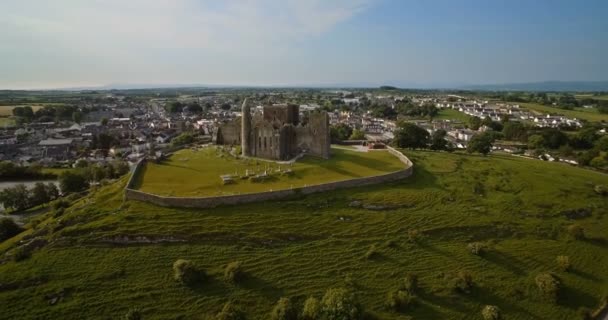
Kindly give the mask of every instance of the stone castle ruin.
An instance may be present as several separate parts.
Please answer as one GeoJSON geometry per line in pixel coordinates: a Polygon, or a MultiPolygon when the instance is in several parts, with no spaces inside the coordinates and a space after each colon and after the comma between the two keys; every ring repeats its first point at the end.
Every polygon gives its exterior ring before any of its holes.
{"type": "Polygon", "coordinates": [[[252,115],[247,98],[242,104],[242,116],[234,120],[220,125],[217,130],[215,136],[216,143],[220,145],[241,145],[243,156],[264,158],[274,160],[289,160],[303,153],[324,158],[330,158],[330,139],[329,118],[327,112],[314,112],[309,115],[306,124],[300,122],[299,106],[284,104],[264,106],[262,113],[257,112],[252,115]]]}

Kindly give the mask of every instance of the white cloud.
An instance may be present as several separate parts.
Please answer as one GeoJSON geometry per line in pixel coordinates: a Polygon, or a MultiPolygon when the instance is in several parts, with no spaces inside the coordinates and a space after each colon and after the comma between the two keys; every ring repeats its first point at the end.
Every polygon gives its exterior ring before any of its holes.
{"type": "MultiPolygon", "coordinates": [[[[148,69],[157,68],[169,74],[175,60],[220,59],[249,62],[258,58],[280,57],[289,53],[292,43],[308,38],[321,36],[368,7],[373,0],[233,0],[221,1],[173,0],[15,0],[4,4],[0,16],[0,74],[0,86],[10,84],[11,78],[26,80],[28,75],[40,78],[53,78],[48,74],[37,74],[31,69],[37,66],[50,72],[75,68],[87,68],[91,66],[103,69],[87,74],[70,70],[66,74],[79,80],[124,81],[113,75],[113,71],[127,68],[140,75],[139,79],[145,79],[157,75],[148,69]],[[47,64],[58,64],[55,69],[47,64]]],[[[141,81],[135,76],[125,81],[141,81]]],[[[197,75],[191,74],[187,78],[194,79],[197,75]]],[[[203,79],[210,83],[214,79],[203,79]]],[[[122,77],[130,76],[122,73],[122,77]]]]}

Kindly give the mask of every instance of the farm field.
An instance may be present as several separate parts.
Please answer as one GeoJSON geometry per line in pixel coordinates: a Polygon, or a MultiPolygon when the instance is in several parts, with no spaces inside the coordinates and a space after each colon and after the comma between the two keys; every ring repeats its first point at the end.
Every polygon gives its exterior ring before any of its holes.
{"type": "Polygon", "coordinates": [[[521,106],[534,111],[543,112],[541,113],[559,114],[563,115],[567,117],[581,119],[593,122],[604,121],[608,121],[608,114],[602,114],[594,109],[576,108],[573,110],[567,110],[555,107],[542,105],[533,103],[519,103],[521,106]]]}
{"type": "Polygon", "coordinates": [[[385,150],[362,152],[353,151],[340,148],[332,148],[332,157],[328,160],[312,157],[305,157],[291,165],[255,159],[237,159],[220,148],[210,147],[195,151],[188,149],[178,151],[167,160],[159,164],[153,163],[148,163],[137,181],[136,188],[145,192],[169,196],[205,196],[260,192],[300,187],[355,178],[384,174],[404,169],[404,165],[394,156],[385,150]],[[271,176],[264,182],[252,182],[248,179],[234,178],[235,183],[224,185],[220,177],[222,175],[244,176],[247,172],[259,174],[266,172],[271,176]],[[279,174],[278,170],[284,171],[288,169],[292,171],[291,175],[279,174]]]}
{"type": "Polygon", "coordinates": [[[328,288],[342,287],[353,291],[360,305],[373,319],[481,319],[481,309],[487,304],[499,306],[504,319],[580,319],[581,310],[596,309],[608,292],[608,199],[593,192],[594,185],[608,183],[606,175],[557,163],[550,163],[503,155],[482,156],[424,151],[404,151],[415,164],[412,178],[390,184],[341,190],[286,200],[201,210],[163,208],[135,201],[122,201],[126,177],[77,201],[58,218],[52,212],[40,218],[23,233],[0,244],[0,253],[14,254],[14,246],[25,236],[35,235],[49,243],[22,261],[7,260],[0,264],[0,314],[6,319],[55,318],[67,319],[120,318],[133,308],[141,310],[143,319],[213,319],[227,301],[231,301],[247,314],[247,319],[266,319],[279,297],[290,297],[300,311],[307,296],[321,297],[328,288]],[[398,313],[386,307],[387,293],[400,285],[407,274],[416,274],[419,280],[414,304],[398,313]],[[172,264],[178,259],[188,259],[207,272],[207,278],[196,285],[184,286],[173,279],[172,264]],[[543,272],[554,272],[562,285],[557,303],[550,302],[537,291],[534,278],[543,272]],[[225,265],[237,260],[242,262],[245,277],[235,285],[223,279],[225,265]],[[468,272],[474,282],[470,293],[458,293],[452,290],[453,280],[459,272],[468,272]],[[467,244],[475,241],[487,244],[488,252],[481,256],[470,254],[467,244]],[[569,272],[558,270],[555,258],[560,255],[569,256],[572,266],[569,272]],[[584,229],[585,239],[575,240],[565,229],[576,224],[584,229]],[[52,306],[52,297],[60,297],[52,306]],[[588,212],[583,216],[572,212],[588,212]]]}
{"type": "Polygon", "coordinates": [[[578,99],[591,98],[597,100],[608,100],[608,95],[600,95],[584,94],[578,94],[574,96],[578,99]]]}

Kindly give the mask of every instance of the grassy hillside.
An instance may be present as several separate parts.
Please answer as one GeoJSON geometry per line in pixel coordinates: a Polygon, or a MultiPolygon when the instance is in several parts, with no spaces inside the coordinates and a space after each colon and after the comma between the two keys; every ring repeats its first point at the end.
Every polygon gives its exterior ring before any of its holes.
{"type": "Polygon", "coordinates": [[[385,150],[362,152],[332,148],[332,157],[328,160],[312,157],[305,157],[292,165],[280,165],[274,162],[250,159],[237,159],[218,148],[211,147],[195,151],[188,149],[178,151],[168,159],[160,164],[148,163],[144,169],[137,184],[137,188],[145,192],[171,196],[205,196],[260,192],[301,187],[310,185],[389,173],[404,169],[404,165],[394,156],[385,150]],[[267,172],[270,176],[265,182],[252,182],[246,179],[235,178],[233,184],[223,185],[220,175],[245,175],[247,169],[250,175],[267,172]],[[292,175],[281,175],[277,170],[292,169],[292,175]]]}
{"type": "MultiPolygon", "coordinates": [[[[607,199],[593,192],[593,184],[608,184],[608,177],[597,173],[563,165],[507,156],[486,157],[430,152],[406,152],[416,165],[410,180],[379,186],[351,189],[287,200],[204,210],[168,209],[137,202],[121,202],[125,179],[77,202],[59,218],[47,218],[25,235],[35,233],[51,242],[20,262],[9,261],[0,265],[0,314],[2,318],[116,319],[132,308],[141,308],[144,319],[200,319],[218,312],[224,302],[232,300],[246,311],[249,319],[266,319],[275,302],[282,296],[291,297],[299,305],[308,296],[321,297],[326,289],[333,287],[351,287],[365,309],[382,319],[481,319],[480,310],[484,304],[499,305],[506,319],[578,319],[580,308],[594,308],[608,292],[608,231],[607,199]],[[416,304],[402,314],[384,307],[388,291],[395,289],[408,272],[419,276],[416,304]],[[197,286],[187,288],[173,280],[171,265],[178,258],[191,260],[207,271],[209,279],[197,286]],[[557,305],[549,302],[538,293],[534,281],[536,274],[553,270],[564,285],[557,305]],[[236,285],[222,281],[223,266],[235,260],[242,261],[247,277],[236,285]],[[450,280],[463,269],[472,275],[474,286],[470,294],[455,293],[450,288],[450,280]],[[484,242],[491,248],[485,256],[477,256],[470,253],[466,245],[474,240],[484,242]],[[577,223],[584,228],[587,240],[575,240],[568,235],[565,227],[577,223]],[[568,255],[573,265],[571,272],[558,271],[555,262],[557,255],[568,255]],[[592,216],[576,220],[568,219],[565,210],[590,209],[592,216]],[[365,257],[373,245],[376,254],[365,257]],[[421,236],[411,241],[415,229],[421,236]]],[[[18,236],[0,245],[0,252],[6,251],[24,236],[18,236]]]]}

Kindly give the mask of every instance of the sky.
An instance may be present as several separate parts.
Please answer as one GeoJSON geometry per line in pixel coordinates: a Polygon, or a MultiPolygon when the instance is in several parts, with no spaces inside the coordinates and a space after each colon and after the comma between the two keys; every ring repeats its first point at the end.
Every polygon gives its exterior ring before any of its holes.
{"type": "Polygon", "coordinates": [[[162,85],[171,84],[276,86],[349,85],[394,85],[404,87],[445,87],[461,85],[549,81],[608,81],[608,1],[600,0],[262,0],[2,0],[0,15],[0,89],[32,89],[100,86],[114,84],[162,85]]]}

